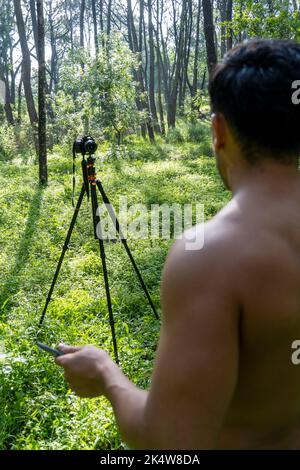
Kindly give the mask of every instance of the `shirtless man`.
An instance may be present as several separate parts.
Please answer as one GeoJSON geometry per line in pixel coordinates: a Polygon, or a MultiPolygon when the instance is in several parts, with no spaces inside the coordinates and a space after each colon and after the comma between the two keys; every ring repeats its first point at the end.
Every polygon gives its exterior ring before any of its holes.
{"type": "Polygon", "coordinates": [[[65,369],[65,376],[72,389],[83,397],[105,396],[111,402],[122,437],[133,448],[154,449],[295,449],[300,447],[300,368],[291,362],[293,340],[300,339],[300,180],[297,157],[300,153],[300,106],[292,103],[293,83],[300,78],[300,45],[276,41],[255,41],[236,47],[215,70],[211,84],[213,142],[219,170],[225,184],[233,192],[233,200],[217,216],[205,225],[205,247],[198,251],[186,251],[186,239],[176,241],[168,257],[163,275],[162,288],[163,322],[150,390],[146,392],[135,387],[112,360],[106,352],[89,346],[76,348],[61,346],[66,355],[57,359],[57,363],[65,369]]]}

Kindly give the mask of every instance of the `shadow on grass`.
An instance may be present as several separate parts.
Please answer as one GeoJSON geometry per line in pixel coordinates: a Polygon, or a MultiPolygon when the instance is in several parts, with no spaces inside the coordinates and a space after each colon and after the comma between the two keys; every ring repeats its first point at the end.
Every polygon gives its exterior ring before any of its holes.
{"type": "Polygon", "coordinates": [[[0,293],[0,317],[2,317],[8,312],[12,305],[12,298],[18,291],[20,283],[20,274],[24,268],[28,261],[33,240],[34,240],[36,226],[40,216],[41,203],[42,201],[43,188],[38,187],[33,197],[29,207],[27,220],[25,229],[20,241],[19,246],[16,252],[12,266],[5,283],[0,293]]]}

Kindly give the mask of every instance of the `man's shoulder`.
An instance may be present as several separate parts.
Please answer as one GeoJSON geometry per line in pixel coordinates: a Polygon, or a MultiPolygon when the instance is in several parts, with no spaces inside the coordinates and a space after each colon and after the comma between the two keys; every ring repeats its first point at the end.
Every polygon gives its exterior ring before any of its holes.
{"type": "Polygon", "coordinates": [[[238,298],[241,303],[248,288],[249,283],[256,284],[279,267],[282,260],[283,250],[279,235],[268,229],[268,224],[254,218],[250,219],[245,212],[241,210],[237,202],[233,201],[207,223],[196,226],[184,233],[182,237],[175,242],[170,252],[166,266],[167,275],[185,286],[186,290],[190,291],[191,286],[195,291],[196,287],[201,294],[204,287],[208,291],[212,290],[216,293],[238,298]],[[188,249],[191,240],[200,240],[203,236],[203,242],[198,250],[188,249]]]}
{"type": "Polygon", "coordinates": [[[185,263],[192,268],[195,264],[199,269],[208,262],[213,269],[214,263],[220,269],[235,263],[244,250],[243,243],[246,243],[245,231],[240,222],[225,215],[218,214],[215,218],[205,223],[195,226],[182,234],[182,236],[176,240],[170,252],[169,258],[173,258],[176,262],[185,265],[185,263]]]}
{"type": "Polygon", "coordinates": [[[183,234],[174,244],[169,254],[165,269],[165,275],[176,283],[185,285],[187,293],[191,289],[197,289],[200,293],[205,286],[208,289],[213,288],[216,292],[225,289],[230,290],[236,281],[238,274],[242,253],[242,249],[241,242],[242,232],[237,221],[231,220],[225,216],[218,216],[203,225],[198,225],[183,234]]]}
{"type": "Polygon", "coordinates": [[[231,224],[222,223],[220,218],[216,218],[202,226],[197,226],[192,229],[192,233],[185,233],[182,238],[176,241],[169,254],[164,271],[162,285],[162,305],[166,316],[176,317],[180,320],[188,317],[196,329],[209,319],[211,314],[215,317],[215,321],[221,320],[221,318],[228,317],[228,321],[237,319],[240,304],[239,271],[239,258],[237,244],[237,235],[231,224]],[[204,243],[200,250],[188,250],[186,247],[195,234],[204,230],[204,243]]]}

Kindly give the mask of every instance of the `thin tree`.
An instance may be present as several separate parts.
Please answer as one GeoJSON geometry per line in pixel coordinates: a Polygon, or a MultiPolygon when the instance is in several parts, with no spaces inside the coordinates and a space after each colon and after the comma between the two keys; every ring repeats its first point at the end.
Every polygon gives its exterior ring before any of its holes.
{"type": "Polygon", "coordinates": [[[108,0],[107,9],[107,36],[109,36],[111,32],[111,25],[112,7],[112,0],[108,0]]]}
{"type": "Polygon", "coordinates": [[[39,163],[39,180],[41,184],[47,184],[48,179],[47,164],[46,128],[46,73],[45,50],[45,28],[44,17],[43,0],[36,0],[37,14],[37,20],[38,46],[37,50],[38,60],[38,106],[39,114],[38,137],[39,163]]]}
{"type": "Polygon", "coordinates": [[[96,6],[96,2],[95,0],[91,0],[92,13],[93,23],[94,32],[94,36],[95,50],[97,56],[98,54],[99,49],[98,38],[98,28],[97,17],[96,6]]]}
{"type": "Polygon", "coordinates": [[[5,84],[5,101],[4,108],[7,122],[12,125],[14,124],[14,119],[12,107],[16,98],[14,96],[15,92],[14,90],[15,86],[14,73],[11,73],[13,69],[12,46],[11,37],[13,27],[11,23],[11,10],[10,6],[7,2],[4,6],[5,6],[0,13],[1,34],[0,41],[0,80],[5,84]]]}
{"type": "Polygon", "coordinates": [[[202,0],[203,13],[204,27],[205,39],[206,43],[207,65],[209,75],[210,78],[217,62],[217,56],[214,33],[214,24],[212,4],[212,0],[202,0]]]}
{"type": "Polygon", "coordinates": [[[177,31],[174,15],[174,30],[176,31],[175,35],[177,44],[176,51],[176,60],[174,63],[174,71],[173,78],[171,81],[170,92],[168,98],[168,110],[167,115],[169,128],[174,128],[176,124],[177,102],[178,94],[178,90],[180,75],[184,58],[184,36],[185,26],[187,11],[187,0],[183,0],[180,21],[179,31],[177,31]]]}
{"type": "Polygon", "coordinates": [[[227,26],[227,50],[228,52],[231,48],[232,50],[233,42],[233,36],[232,27],[231,22],[232,24],[233,8],[233,0],[227,0],[226,16],[227,26]]]}
{"type": "Polygon", "coordinates": [[[157,79],[158,87],[157,85],[158,91],[158,107],[160,119],[160,126],[162,135],[165,136],[166,134],[165,124],[164,117],[164,110],[162,98],[162,61],[160,49],[159,35],[160,27],[161,16],[163,11],[162,7],[160,11],[160,4],[159,0],[157,0],[156,9],[157,20],[156,31],[156,45],[157,67],[157,79]]]}
{"type": "MultiPolygon", "coordinates": [[[[134,71],[133,71],[136,83],[137,83],[136,90],[136,102],[138,110],[147,114],[146,122],[149,138],[153,142],[155,139],[154,132],[150,115],[150,110],[148,101],[146,98],[146,92],[143,74],[142,59],[142,44],[139,44],[138,37],[134,21],[134,18],[131,0],[127,0],[127,17],[128,39],[130,48],[132,52],[139,55],[138,61],[138,65],[134,71]]],[[[145,126],[142,122],[141,130],[144,137],[145,135],[145,126]]]]}
{"type": "Polygon", "coordinates": [[[30,53],[27,41],[25,26],[21,5],[21,0],[14,0],[14,6],[17,25],[18,32],[19,36],[22,53],[22,78],[24,89],[28,112],[30,122],[32,126],[35,134],[38,118],[34,102],[31,84],[31,64],[30,53]]]}
{"type": "Polygon", "coordinates": [[[193,75],[193,79],[192,84],[190,88],[192,101],[192,109],[196,111],[197,107],[195,103],[195,98],[197,93],[199,76],[199,59],[200,37],[200,27],[201,5],[201,0],[198,0],[197,4],[196,31],[195,49],[194,56],[193,75]]]}
{"type": "Polygon", "coordinates": [[[147,0],[148,12],[148,17],[149,39],[149,99],[154,129],[156,132],[160,133],[160,128],[158,122],[157,112],[155,100],[155,60],[154,37],[154,33],[152,17],[152,0],[147,0]]]}
{"type": "Polygon", "coordinates": [[[86,3],[85,0],[81,0],[80,13],[80,47],[84,48],[84,19],[86,3]]]}
{"type": "Polygon", "coordinates": [[[38,34],[37,15],[36,0],[30,0],[29,4],[30,6],[30,10],[32,26],[34,41],[36,49],[37,51],[38,38],[38,34]]]}

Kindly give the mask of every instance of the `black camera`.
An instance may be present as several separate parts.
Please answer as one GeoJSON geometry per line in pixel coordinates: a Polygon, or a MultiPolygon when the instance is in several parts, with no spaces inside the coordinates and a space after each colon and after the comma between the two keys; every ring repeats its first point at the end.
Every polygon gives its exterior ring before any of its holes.
{"type": "Polygon", "coordinates": [[[84,137],[75,140],[73,149],[75,153],[79,153],[84,155],[87,154],[91,155],[95,153],[98,147],[95,141],[92,137],[88,136],[84,136],[84,137]]]}

